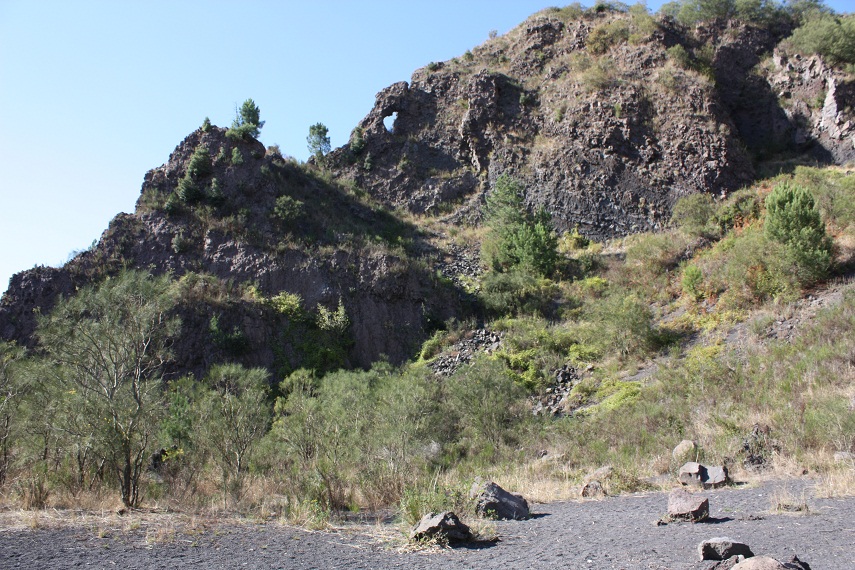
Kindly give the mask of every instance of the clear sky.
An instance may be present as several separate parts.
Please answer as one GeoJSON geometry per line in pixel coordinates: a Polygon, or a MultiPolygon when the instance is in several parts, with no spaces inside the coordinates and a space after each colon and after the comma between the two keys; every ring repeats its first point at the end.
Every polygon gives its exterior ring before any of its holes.
{"type": "MultiPolygon", "coordinates": [[[[259,105],[265,125],[259,139],[266,145],[279,144],[284,154],[307,159],[306,138],[310,125],[321,121],[329,127],[333,147],[344,145],[353,126],[372,109],[376,92],[396,81],[409,80],[412,71],[431,62],[450,59],[485,41],[491,29],[503,34],[543,7],[569,3],[552,0],[232,0],[54,0],[0,0],[0,293],[13,273],[39,265],[62,265],[73,251],[88,248],[118,212],[132,212],[145,172],[164,163],[177,144],[208,116],[215,125],[230,126],[237,105],[250,96],[259,105]]],[[[843,13],[852,11],[855,0],[827,0],[826,4],[843,13]]],[[[647,3],[655,11],[662,0],[647,3]]]]}

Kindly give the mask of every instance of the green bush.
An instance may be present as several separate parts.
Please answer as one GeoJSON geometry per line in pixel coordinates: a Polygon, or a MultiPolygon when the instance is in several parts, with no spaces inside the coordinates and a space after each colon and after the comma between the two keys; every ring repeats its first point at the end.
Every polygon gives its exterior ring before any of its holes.
{"type": "Polygon", "coordinates": [[[304,215],[304,203],[287,195],[282,195],[276,199],[273,213],[276,218],[285,224],[289,224],[293,223],[299,219],[304,215]]]}
{"type": "Polygon", "coordinates": [[[816,53],[836,64],[855,63],[855,15],[838,16],[827,14],[809,20],[793,32],[791,40],[795,48],[804,53],[816,53]]]}
{"type": "Polygon", "coordinates": [[[541,209],[534,215],[525,208],[523,190],[520,184],[506,175],[502,175],[497,179],[494,191],[487,196],[485,224],[490,231],[482,244],[482,259],[495,271],[503,272],[518,266],[539,276],[548,276],[554,272],[557,261],[557,238],[552,228],[549,215],[541,209]]]}
{"type": "Polygon", "coordinates": [[[628,22],[624,19],[618,19],[611,22],[600,24],[591,31],[586,40],[586,47],[589,52],[593,54],[603,54],[609,50],[612,46],[628,40],[630,36],[630,27],[628,22]]]}
{"type": "Polygon", "coordinates": [[[694,300],[700,300],[703,296],[703,292],[702,288],[703,282],[703,274],[700,268],[695,265],[688,265],[684,268],[681,283],[683,292],[694,300]]]}
{"type": "Polygon", "coordinates": [[[810,193],[802,187],[785,182],[776,186],[766,199],[766,216],[764,230],[766,236],[784,245],[794,263],[798,278],[802,285],[810,285],[823,278],[828,274],[832,259],[832,243],[826,232],[824,223],[810,193]]]}
{"type": "Polygon", "coordinates": [[[246,99],[238,110],[236,108],[236,115],[231,127],[226,133],[227,137],[238,139],[245,139],[256,138],[260,135],[260,130],[264,125],[265,121],[260,121],[260,110],[252,99],[246,99]]]}
{"type": "Polygon", "coordinates": [[[504,272],[493,271],[486,273],[483,277],[479,294],[481,300],[489,314],[499,316],[530,315],[547,315],[551,313],[558,293],[557,287],[553,281],[539,277],[521,268],[517,268],[504,272]]]}
{"type": "Polygon", "coordinates": [[[698,236],[711,234],[715,230],[714,219],[716,209],[713,197],[705,193],[697,193],[679,198],[673,207],[671,219],[672,223],[691,236],[698,236]]]}

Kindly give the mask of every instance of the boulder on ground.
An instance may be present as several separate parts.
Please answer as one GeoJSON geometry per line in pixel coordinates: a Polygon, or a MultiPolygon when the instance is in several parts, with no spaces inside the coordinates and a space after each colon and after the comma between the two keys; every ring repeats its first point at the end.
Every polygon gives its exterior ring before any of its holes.
{"type": "Polygon", "coordinates": [[[479,515],[490,518],[520,520],[529,518],[530,512],[527,501],[521,495],[508,492],[492,481],[482,482],[475,481],[470,492],[470,497],[476,499],[476,509],[479,515]]]}
{"type": "Polygon", "coordinates": [[[701,486],[707,475],[706,471],[706,467],[696,462],[686,462],[680,469],[678,477],[681,484],[689,486],[701,486]]]}
{"type": "Polygon", "coordinates": [[[732,557],[739,555],[749,558],[753,556],[753,553],[747,544],[736,541],[728,537],[715,537],[701,542],[698,546],[700,560],[726,560],[732,557]]]}
{"type": "Polygon", "coordinates": [[[438,514],[434,513],[430,513],[424,516],[421,520],[412,530],[410,534],[410,539],[416,541],[425,540],[435,538],[444,538],[450,541],[467,541],[472,539],[472,534],[470,528],[459,520],[455,513],[450,511],[446,511],[438,514]]]}
{"type": "Polygon", "coordinates": [[[749,558],[733,567],[733,570],[787,570],[785,566],[775,559],[765,556],[757,556],[749,558]]]}
{"type": "Polygon", "coordinates": [[[707,477],[706,481],[702,481],[703,487],[706,489],[712,489],[721,487],[725,485],[730,481],[727,468],[723,466],[711,466],[706,467],[707,477]]]}
{"type": "Polygon", "coordinates": [[[596,480],[592,480],[583,485],[581,492],[581,496],[584,498],[600,498],[606,496],[605,490],[600,482],[596,480]]]}
{"type": "Polygon", "coordinates": [[[729,479],[726,467],[720,466],[716,466],[708,467],[696,462],[687,462],[681,468],[679,472],[678,478],[681,484],[689,486],[695,486],[702,487],[706,489],[721,487],[728,483],[729,479]]]}
{"type": "Polygon", "coordinates": [[[707,498],[702,496],[693,494],[681,488],[670,491],[668,502],[668,516],[673,520],[684,520],[692,522],[698,522],[706,519],[709,515],[709,503],[707,498]]]}
{"type": "Polygon", "coordinates": [[[702,570],[731,570],[738,564],[745,560],[745,556],[737,555],[721,561],[710,561],[708,565],[704,566],[702,570]]]}
{"type": "Polygon", "coordinates": [[[676,461],[684,461],[695,455],[697,447],[694,441],[688,440],[682,440],[672,451],[672,458],[676,461]]]}

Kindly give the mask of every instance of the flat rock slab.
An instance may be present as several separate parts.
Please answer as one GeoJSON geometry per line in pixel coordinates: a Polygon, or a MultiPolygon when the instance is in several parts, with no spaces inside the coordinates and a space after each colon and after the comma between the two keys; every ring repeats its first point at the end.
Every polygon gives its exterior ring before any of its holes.
{"type": "Polygon", "coordinates": [[[671,490],[668,499],[668,516],[674,520],[683,520],[693,522],[699,522],[709,517],[709,502],[707,498],[700,495],[693,494],[681,488],[671,490]]]}
{"type": "Polygon", "coordinates": [[[701,560],[725,560],[740,555],[747,558],[755,556],[747,544],[736,541],[728,537],[716,537],[705,540],[698,545],[698,551],[701,560]]]}

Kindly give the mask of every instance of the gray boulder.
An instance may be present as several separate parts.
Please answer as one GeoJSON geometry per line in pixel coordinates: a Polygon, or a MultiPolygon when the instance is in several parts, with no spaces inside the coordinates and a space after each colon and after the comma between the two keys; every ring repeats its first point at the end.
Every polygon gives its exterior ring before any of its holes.
{"type": "Polygon", "coordinates": [[[524,520],[530,517],[530,512],[527,501],[520,495],[508,492],[492,481],[482,482],[476,481],[470,491],[470,497],[476,500],[476,509],[480,516],[498,519],[524,520]]]}
{"type": "Polygon", "coordinates": [[[709,503],[707,498],[699,495],[695,495],[681,488],[670,491],[668,502],[668,516],[673,520],[683,520],[693,522],[698,522],[706,519],[709,515],[709,503]]]}
{"type": "Polygon", "coordinates": [[[749,558],[753,556],[753,553],[747,544],[735,541],[727,537],[715,537],[699,543],[698,548],[699,555],[701,560],[725,560],[740,555],[749,558]]]}
{"type": "Polygon", "coordinates": [[[686,462],[680,469],[678,477],[681,484],[689,486],[702,486],[702,482],[706,479],[707,475],[706,467],[696,462],[686,462]]]}
{"type": "Polygon", "coordinates": [[[606,493],[602,485],[599,481],[593,480],[588,482],[582,487],[581,492],[581,496],[584,498],[598,498],[605,497],[606,493]]]}
{"type": "Polygon", "coordinates": [[[697,447],[694,441],[688,440],[682,440],[672,451],[672,458],[676,461],[684,461],[695,455],[697,447]]]}
{"type": "Polygon", "coordinates": [[[721,561],[710,561],[707,565],[703,567],[703,570],[731,570],[738,564],[742,562],[746,559],[745,556],[737,555],[721,561]]]}
{"type": "Polygon", "coordinates": [[[775,559],[765,556],[758,556],[756,557],[748,558],[744,561],[734,566],[732,570],[788,570],[785,566],[775,559]]]}
{"type": "Polygon", "coordinates": [[[693,486],[702,487],[706,489],[717,488],[725,485],[730,481],[726,467],[720,466],[714,466],[708,467],[696,462],[687,462],[681,468],[679,472],[678,478],[681,484],[688,486],[693,486]]]}
{"type": "Polygon", "coordinates": [[[424,516],[421,520],[412,530],[410,534],[410,539],[414,541],[428,540],[434,538],[443,538],[449,541],[468,541],[472,539],[472,534],[470,528],[459,520],[455,513],[450,511],[446,511],[438,514],[434,513],[430,513],[424,516]]]}

